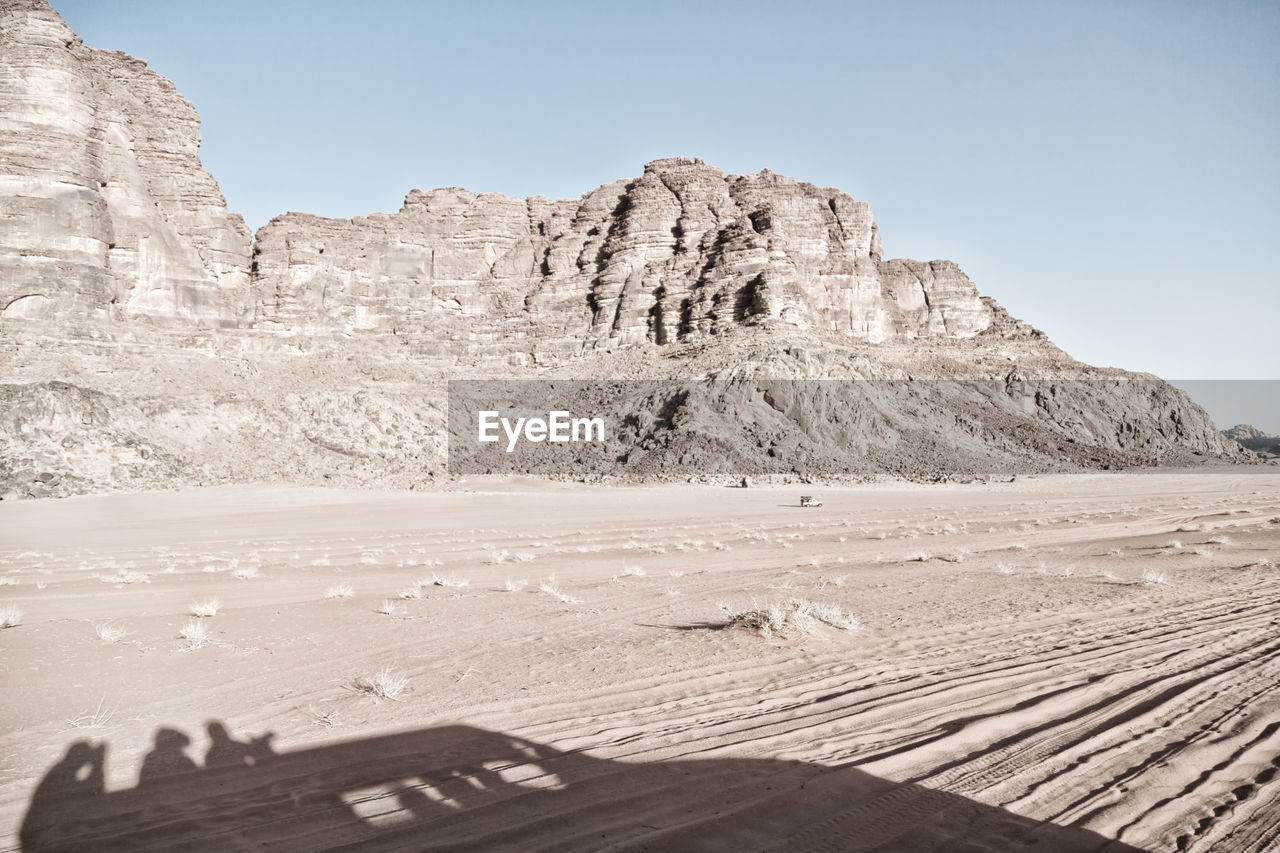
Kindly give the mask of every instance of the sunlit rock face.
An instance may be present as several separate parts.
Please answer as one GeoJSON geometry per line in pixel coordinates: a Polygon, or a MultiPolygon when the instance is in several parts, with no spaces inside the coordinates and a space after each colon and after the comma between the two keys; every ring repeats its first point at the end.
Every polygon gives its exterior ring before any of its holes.
{"type": "Polygon", "coordinates": [[[0,316],[37,319],[134,318],[196,326],[233,326],[248,319],[250,234],[239,216],[228,213],[217,184],[199,163],[199,119],[192,105],[166,80],[135,58],[85,47],[44,0],[4,0],[0,5],[0,244],[0,316]]]}
{"type": "Polygon", "coordinates": [[[648,163],[640,177],[609,183],[573,200],[519,199],[452,188],[410,192],[400,212],[339,220],[289,212],[263,227],[254,246],[240,216],[229,214],[216,182],[199,164],[199,117],[171,83],[130,56],[85,47],[44,0],[3,0],[0,10],[0,316],[5,318],[147,320],[154,323],[202,327],[254,327],[294,332],[423,333],[472,352],[519,342],[522,349],[558,353],[629,344],[666,344],[703,339],[738,325],[814,329],[865,342],[968,338],[993,326],[997,311],[953,263],[881,260],[880,236],[869,206],[842,193],[770,173],[731,177],[697,159],[671,158],[648,163]]]}
{"type": "Polygon", "coordinates": [[[993,326],[996,311],[954,263],[881,260],[880,236],[869,206],[842,193],[770,173],[731,177],[697,159],[673,158],[648,163],[641,177],[607,184],[575,200],[519,199],[452,188],[410,192],[400,212],[341,220],[289,212],[259,230],[254,257],[255,323],[292,330],[439,331],[440,335],[477,342],[533,337],[552,347],[677,342],[713,335],[735,325],[779,324],[830,331],[867,342],[968,338],[993,326]]]}

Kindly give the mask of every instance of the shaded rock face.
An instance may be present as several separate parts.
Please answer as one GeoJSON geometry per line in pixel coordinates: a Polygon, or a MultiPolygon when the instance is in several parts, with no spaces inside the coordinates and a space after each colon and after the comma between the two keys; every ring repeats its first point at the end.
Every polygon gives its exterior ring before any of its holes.
{"type": "Polygon", "coordinates": [[[0,201],[0,316],[56,320],[92,317],[142,317],[197,326],[234,326],[247,319],[251,237],[240,216],[229,214],[215,180],[199,166],[199,116],[170,82],[128,55],[86,48],[44,0],[2,0],[0,8],[0,201]]]}
{"type": "Polygon", "coordinates": [[[879,232],[869,206],[844,194],[769,173],[728,177],[699,160],[672,158],[648,163],[641,178],[607,184],[576,200],[517,199],[456,189],[410,192],[400,212],[344,220],[289,213],[259,230],[254,256],[255,321],[262,326],[304,331],[324,329],[402,331],[432,330],[468,341],[530,340],[539,348],[567,351],[585,344],[675,343],[714,335],[732,326],[779,323],[871,342],[971,337],[993,326],[997,311],[953,262],[882,261],[879,232]]]}

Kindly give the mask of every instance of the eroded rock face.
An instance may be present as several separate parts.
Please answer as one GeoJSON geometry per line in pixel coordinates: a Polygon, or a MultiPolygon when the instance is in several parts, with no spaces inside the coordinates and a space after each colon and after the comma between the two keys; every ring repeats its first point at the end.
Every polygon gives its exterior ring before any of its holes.
{"type": "Polygon", "coordinates": [[[217,184],[198,162],[199,119],[192,105],[165,79],[128,55],[86,48],[44,0],[3,0],[0,4],[0,238],[0,316],[61,320],[91,317],[139,317],[198,326],[235,326],[247,318],[250,235],[240,216],[229,214],[217,184]]]}
{"type": "Polygon", "coordinates": [[[831,332],[869,342],[971,337],[993,326],[998,308],[982,299],[972,283],[953,262],[882,261],[879,232],[868,204],[841,193],[770,173],[728,177],[700,160],[673,158],[648,163],[641,178],[604,185],[577,200],[517,199],[456,189],[410,192],[400,212],[343,220],[291,213],[277,218],[259,231],[254,255],[255,321],[265,327],[312,331],[336,326],[344,330],[437,331],[444,337],[470,341],[527,341],[551,349],[648,342],[666,344],[715,334],[731,326],[776,323],[831,332]]]}

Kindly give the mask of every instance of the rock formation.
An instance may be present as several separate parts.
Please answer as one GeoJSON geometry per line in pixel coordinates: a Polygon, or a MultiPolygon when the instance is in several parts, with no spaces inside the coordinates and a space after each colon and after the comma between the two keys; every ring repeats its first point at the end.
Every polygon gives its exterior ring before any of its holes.
{"type": "Polygon", "coordinates": [[[1230,428],[1222,431],[1222,435],[1255,452],[1271,456],[1280,455],[1280,435],[1270,434],[1249,424],[1238,424],[1230,428]]]}
{"type": "Polygon", "coordinates": [[[290,213],[260,229],[254,252],[255,323],[267,327],[309,332],[329,328],[407,332],[429,329],[456,339],[567,351],[587,345],[666,344],[712,336],[732,326],[776,323],[831,332],[848,339],[871,342],[970,337],[992,327],[996,310],[953,262],[882,261],[880,236],[869,205],[837,192],[767,172],[731,177],[697,159],[671,158],[648,163],[641,177],[605,185],[576,200],[517,199],[456,189],[410,192],[400,212],[343,220],[290,213]]]}
{"type": "Polygon", "coordinates": [[[4,0],[0,5],[0,99],[3,110],[0,134],[0,316],[7,318],[79,319],[143,317],[195,326],[233,326],[246,319],[250,236],[240,216],[229,214],[215,181],[198,163],[199,119],[192,105],[176,92],[172,84],[136,58],[85,47],[44,0],[4,0]]]}
{"type": "Polygon", "coordinates": [[[869,204],[770,172],[730,177],[697,159],[657,159],[638,178],[609,183],[575,200],[517,199],[456,189],[410,192],[400,212],[342,220],[289,212],[260,229],[255,244],[198,160],[199,120],[192,106],[140,60],[83,46],[44,0],[0,0],[0,364],[0,498],[222,482],[279,481],[414,486],[446,473],[447,379],[673,380],[640,393],[612,383],[590,391],[593,404],[609,404],[625,425],[625,441],[581,455],[573,472],[534,463],[505,471],[632,479],[719,476],[969,478],[1017,473],[1255,457],[1222,436],[1186,394],[1154,378],[1083,366],[984,296],[953,262],[885,260],[869,204]]]}

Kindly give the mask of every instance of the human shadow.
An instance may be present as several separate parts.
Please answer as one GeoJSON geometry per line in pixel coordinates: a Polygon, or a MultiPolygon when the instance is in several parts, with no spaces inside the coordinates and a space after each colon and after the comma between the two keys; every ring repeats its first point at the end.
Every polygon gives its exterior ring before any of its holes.
{"type": "Polygon", "coordinates": [[[164,769],[130,789],[108,791],[102,786],[105,746],[76,741],[36,787],[19,835],[24,853],[64,851],[251,851],[589,850],[680,851],[741,849],[876,851],[1036,851],[1040,853],[1142,853],[1136,848],[1083,829],[1039,821],[939,790],[877,778],[854,767],[833,768],[793,761],[724,758],[641,763],[602,759],[479,728],[447,726],[347,741],[280,753],[263,753],[264,738],[238,744],[220,723],[214,723],[205,768],[176,759],[187,747],[171,728],[156,732],[153,767],[164,769]]]}

